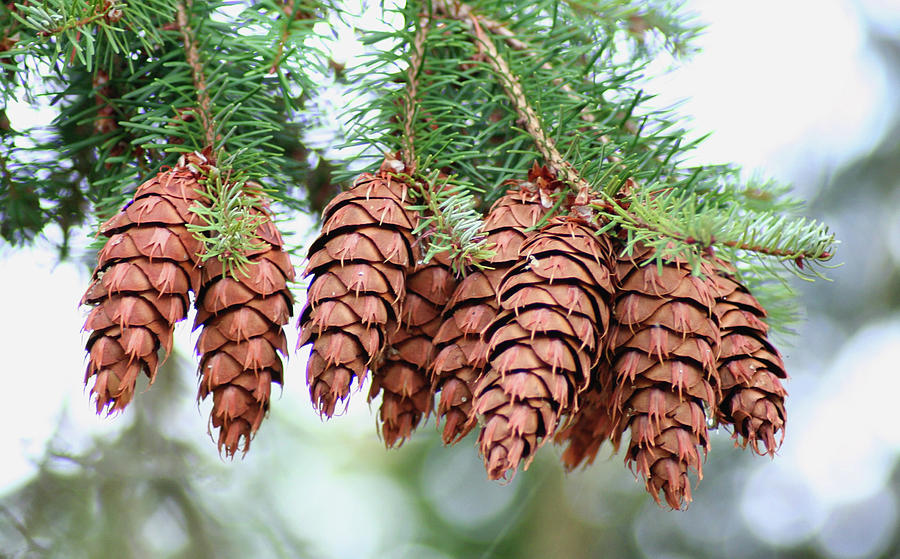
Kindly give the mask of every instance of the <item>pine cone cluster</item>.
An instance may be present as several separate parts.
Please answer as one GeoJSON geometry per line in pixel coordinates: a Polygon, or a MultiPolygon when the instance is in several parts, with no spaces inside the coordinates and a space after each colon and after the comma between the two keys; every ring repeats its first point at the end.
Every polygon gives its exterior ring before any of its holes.
{"type": "Polygon", "coordinates": [[[671,508],[681,509],[691,501],[690,471],[702,479],[702,465],[709,447],[708,423],[714,422],[734,428],[734,436],[760,454],[773,454],[781,442],[776,435],[785,431],[784,389],[779,380],[787,378],[780,356],[768,340],[764,310],[750,293],[730,275],[725,264],[705,265],[698,276],[678,260],[657,260],[651,250],[638,244],[630,255],[617,246],[616,287],[606,361],[598,370],[586,406],[573,416],[571,424],[556,439],[567,446],[562,460],[569,471],[583,463],[590,464],[606,440],[617,450],[627,431],[630,436],[624,459],[644,479],[648,491],[659,504],[662,497],[671,508]]]}
{"type": "Polygon", "coordinates": [[[196,348],[201,357],[199,399],[213,394],[211,425],[219,430],[218,447],[231,457],[240,447],[245,453],[268,408],[270,383],[282,381],[282,364],[277,352],[286,353],[286,340],[282,328],[293,312],[293,298],[286,284],[293,279],[293,267],[264,203],[260,199],[250,214],[257,223],[254,242],[256,248],[243,255],[248,261],[242,269],[228,275],[221,260],[214,258],[203,261],[203,242],[187,229],[203,221],[193,206],[210,204],[203,182],[210,162],[205,154],[193,153],[182,157],[173,169],[163,171],[139,186],[131,202],[101,227],[101,234],[108,238],[98,257],[98,264],[82,303],[93,305],[83,329],[90,331],[86,348],[89,355],[85,384],[94,379],[91,391],[98,413],[122,411],[133,398],[138,375],[143,372],[154,382],[162,349],[164,359],[171,351],[175,324],[186,317],[194,293],[197,312],[194,329],[201,329],[196,348]]]}
{"type": "MultiPolygon", "coordinates": [[[[492,257],[465,270],[453,269],[446,251],[425,260],[428,232],[411,201],[429,186],[402,175],[403,164],[389,156],[378,172],[363,174],[324,208],[322,232],[309,248],[307,303],[300,315],[298,348],[308,345],[307,382],[312,403],[322,417],[330,418],[344,409],[354,388],[360,389],[370,375],[369,401],[380,396],[379,430],[387,447],[400,446],[434,410],[445,444],[455,444],[478,426],[477,444],[490,479],[508,478],[532,462],[539,448],[551,440],[565,447],[561,459],[568,470],[593,461],[607,440],[615,450],[625,441],[625,460],[656,501],[680,510],[691,501],[692,477],[701,478],[713,423],[731,428],[738,444],[773,456],[785,434],[785,372],[781,357],[769,341],[764,308],[738,280],[735,268],[714,259],[696,270],[641,243],[626,243],[619,233],[597,222],[584,199],[565,197],[564,185],[546,168],[534,166],[525,181],[509,181],[509,191],[491,206],[480,233],[492,250],[492,257]],[[560,201],[573,209],[569,215],[550,212],[560,201]]],[[[293,268],[265,201],[249,190],[254,244],[241,255],[247,265],[228,274],[223,261],[202,258],[202,241],[187,230],[199,218],[191,206],[208,204],[201,179],[202,160],[185,161],[139,186],[133,201],[101,228],[108,239],[83,302],[94,306],[87,320],[89,362],[84,382],[95,379],[91,391],[98,413],[121,411],[133,397],[138,374],[156,375],[160,350],[169,355],[175,323],[185,318],[193,292],[196,296],[200,385],[198,399],[212,395],[211,427],[217,430],[219,450],[230,456],[247,449],[268,409],[272,383],[282,383],[287,343],[283,328],[291,316],[293,268]]]]}
{"type": "Polygon", "coordinates": [[[321,414],[328,416],[371,371],[370,400],[381,392],[380,430],[388,447],[402,443],[434,406],[445,444],[454,444],[479,425],[478,445],[490,479],[507,478],[532,461],[537,450],[550,439],[566,447],[561,458],[568,470],[593,461],[606,440],[616,449],[627,439],[625,459],[657,502],[681,509],[691,500],[691,476],[702,477],[702,465],[709,448],[709,423],[731,426],[740,443],[760,453],[775,453],[784,431],[784,367],[776,350],[768,341],[763,309],[722,263],[705,264],[698,274],[678,259],[657,258],[653,250],[638,243],[627,250],[614,231],[602,233],[587,211],[553,217],[547,215],[562,186],[546,168],[534,167],[526,181],[510,182],[511,189],[491,207],[481,232],[494,251],[490,259],[456,277],[441,255],[424,264],[415,234],[418,216],[407,210],[410,186],[393,174],[389,158],[377,175],[364,175],[325,209],[323,231],[310,250],[308,303],[300,318],[300,345],[313,344],[307,371],[311,398],[321,414]]]}

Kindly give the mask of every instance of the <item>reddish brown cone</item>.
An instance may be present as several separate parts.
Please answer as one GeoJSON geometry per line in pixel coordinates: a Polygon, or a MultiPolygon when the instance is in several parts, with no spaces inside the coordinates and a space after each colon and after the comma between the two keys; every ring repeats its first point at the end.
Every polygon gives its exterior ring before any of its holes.
{"type": "Polygon", "coordinates": [[[437,351],[432,370],[435,390],[441,392],[437,412],[439,418],[445,418],[442,436],[445,444],[453,444],[469,433],[476,423],[472,408],[474,385],[484,366],[486,355],[486,346],[481,333],[499,313],[497,291],[504,275],[518,260],[519,249],[529,235],[525,230],[537,224],[547,210],[541,206],[539,192],[528,182],[518,188],[510,191],[495,203],[486,217],[483,229],[487,242],[497,252],[486,262],[490,268],[470,272],[458,285],[447,304],[443,322],[434,340],[437,351]]]}
{"type": "Polygon", "coordinates": [[[720,276],[716,279],[720,290],[715,309],[720,324],[722,339],[721,349],[717,365],[721,381],[723,396],[717,411],[717,418],[721,423],[734,426],[734,435],[745,448],[748,444],[756,453],[773,455],[783,440],[786,417],[784,401],[787,394],[780,380],[788,378],[783,362],[776,348],[767,339],[768,326],[763,322],[766,312],[746,288],[729,277],[720,276]]]}
{"type": "MultiPolygon", "coordinates": [[[[609,366],[605,359],[598,364],[597,368],[592,374],[591,384],[587,390],[579,396],[579,408],[572,416],[567,426],[558,432],[554,441],[559,444],[568,444],[561,457],[563,464],[568,471],[574,471],[580,464],[588,465],[592,464],[603,443],[611,438],[614,426],[608,403],[614,386],[610,382],[609,366]]],[[[618,443],[613,448],[618,451],[618,443]]]]}
{"type": "Polygon", "coordinates": [[[388,447],[398,446],[408,437],[421,420],[429,414],[433,406],[433,400],[429,370],[435,353],[433,341],[442,321],[443,310],[456,285],[456,281],[445,253],[439,253],[427,264],[417,264],[406,278],[406,296],[402,311],[400,326],[391,325],[388,329],[388,343],[380,363],[373,371],[373,380],[369,395],[370,402],[381,391],[382,401],[379,413],[380,426],[385,443],[388,447]]]}
{"type": "Polygon", "coordinates": [[[163,348],[166,357],[171,349],[174,324],[184,318],[189,304],[189,291],[199,288],[200,275],[194,264],[202,246],[184,226],[199,219],[189,208],[201,199],[197,173],[187,166],[197,157],[192,155],[180,160],[175,168],[158,174],[138,187],[132,202],[101,227],[101,234],[109,238],[100,253],[92,282],[81,303],[94,305],[83,328],[91,332],[86,348],[90,354],[84,384],[94,377],[91,393],[98,413],[108,408],[108,413],[122,410],[132,399],[137,378],[142,371],[153,381],[158,367],[158,349],[163,348]]]}
{"type": "Polygon", "coordinates": [[[347,400],[354,377],[361,386],[367,370],[381,357],[391,325],[396,329],[406,291],[406,270],[418,260],[412,233],[418,217],[405,208],[409,201],[406,184],[391,177],[391,165],[400,163],[388,158],[377,175],[364,174],[357,179],[354,188],[338,195],[324,210],[322,233],[309,249],[309,264],[304,274],[313,278],[308,291],[308,302],[298,321],[301,332],[298,347],[313,343],[307,369],[307,380],[313,404],[321,414],[330,417],[336,412],[337,403],[347,400]]]}
{"type": "Polygon", "coordinates": [[[293,298],[287,285],[295,276],[289,256],[283,249],[283,242],[267,211],[257,210],[253,215],[261,221],[256,230],[258,247],[245,255],[250,261],[243,273],[236,269],[233,274],[225,274],[220,260],[209,260],[202,269],[202,285],[196,301],[197,313],[194,328],[203,328],[195,346],[200,358],[200,381],[198,400],[213,394],[213,406],[210,418],[212,427],[218,429],[218,447],[231,457],[239,450],[246,452],[268,409],[272,382],[282,383],[283,364],[278,352],[286,356],[287,347],[282,325],[286,324],[292,314],[293,298]]]}
{"type": "Polygon", "coordinates": [[[485,333],[488,344],[488,365],[475,390],[474,412],[484,419],[479,441],[489,478],[498,479],[517,469],[521,462],[527,468],[538,448],[554,435],[560,417],[577,409],[577,394],[587,388],[592,369],[599,363],[610,316],[609,302],[613,289],[610,267],[611,246],[606,236],[597,236],[591,228],[573,221],[556,219],[522,246],[521,261],[506,274],[499,290],[502,309],[485,333]]]}
{"type": "Polygon", "coordinates": [[[681,508],[692,500],[688,472],[691,468],[702,478],[702,459],[698,449],[708,450],[705,407],[717,405],[718,378],[715,367],[719,341],[719,328],[713,312],[715,285],[710,279],[702,280],[678,263],[666,262],[659,268],[654,262],[639,266],[653,256],[651,251],[638,247],[632,257],[620,257],[617,271],[619,286],[614,311],[614,327],[610,340],[611,369],[616,385],[610,404],[610,414],[617,421],[612,440],[617,444],[627,428],[631,435],[625,461],[644,477],[647,489],[659,504],[661,491],[671,508],[681,508]]]}

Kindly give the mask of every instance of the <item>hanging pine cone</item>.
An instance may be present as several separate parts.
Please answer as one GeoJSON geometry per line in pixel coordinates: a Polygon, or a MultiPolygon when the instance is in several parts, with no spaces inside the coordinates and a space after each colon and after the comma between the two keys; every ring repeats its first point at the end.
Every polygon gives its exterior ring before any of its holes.
{"type": "Polygon", "coordinates": [[[246,454],[252,437],[259,427],[268,409],[272,382],[282,384],[283,366],[279,351],[286,356],[287,347],[282,325],[286,324],[292,314],[293,298],[287,285],[295,276],[289,256],[283,249],[283,241],[268,212],[261,207],[252,211],[253,218],[261,220],[256,229],[256,242],[259,246],[245,254],[249,261],[243,269],[228,274],[219,260],[210,260],[202,267],[202,285],[196,300],[197,313],[194,329],[203,327],[195,349],[200,356],[198,399],[204,399],[211,393],[214,400],[210,418],[212,427],[218,429],[218,445],[220,453],[224,447],[226,456],[232,456],[240,449],[246,454]]]}
{"type": "Polygon", "coordinates": [[[718,376],[715,367],[719,341],[719,329],[713,310],[716,288],[711,279],[701,280],[677,262],[664,262],[660,269],[655,262],[639,265],[654,257],[650,250],[638,246],[631,257],[620,257],[617,269],[619,284],[613,315],[615,325],[610,338],[611,370],[616,384],[610,412],[616,423],[612,441],[617,445],[625,430],[630,428],[631,438],[625,460],[645,478],[647,489],[659,504],[661,490],[671,508],[680,508],[692,500],[688,470],[693,469],[702,478],[702,461],[698,448],[708,451],[708,442],[705,407],[717,405],[718,376]]]}
{"type": "Polygon", "coordinates": [[[361,386],[367,369],[381,357],[391,325],[396,330],[406,289],[405,270],[418,260],[412,233],[418,217],[404,207],[408,202],[407,185],[391,177],[390,172],[402,163],[387,158],[378,174],[361,174],[351,190],[339,194],[324,210],[322,233],[309,249],[309,264],[304,275],[313,277],[308,292],[308,302],[298,321],[301,331],[298,348],[308,343],[313,344],[307,367],[307,380],[312,401],[320,414],[330,417],[335,413],[337,403],[347,400],[354,377],[361,386]]]}
{"type": "Polygon", "coordinates": [[[557,218],[522,246],[520,262],[506,274],[499,290],[501,311],[485,332],[488,340],[488,365],[475,390],[474,412],[483,417],[484,425],[478,439],[489,478],[499,479],[524,462],[526,469],[537,449],[554,435],[560,417],[577,409],[577,394],[587,388],[591,372],[602,357],[602,343],[608,327],[613,286],[610,268],[611,246],[606,236],[597,236],[591,228],[573,221],[557,218]]]}
{"type": "Polygon", "coordinates": [[[539,192],[532,183],[524,183],[497,200],[486,217],[482,230],[488,243],[496,252],[487,262],[488,268],[470,272],[457,286],[446,306],[443,323],[434,340],[438,352],[432,369],[435,390],[439,391],[438,418],[445,418],[442,436],[445,444],[453,444],[469,433],[476,423],[472,410],[474,384],[484,366],[486,355],[486,347],[481,334],[496,316],[499,310],[497,291],[504,275],[518,260],[519,249],[529,235],[525,230],[536,225],[547,211],[541,205],[539,192]]]}
{"type": "Polygon", "coordinates": [[[720,324],[722,339],[718,368],[723,396],[717,411],[717,418],[721,423],[734,426],[734,434],[745,448],[748,444],[758,454],[774,454],[783,440],[786,417],[784,401],[787,394],[780,380],[788,378],[779,352],[767,339],[768,326],[763,320],[767,313],[745,287],[727,276],[718,276],[717,281],[719,292],[715,308],[720,324]]]}
{"type": "Polygon", "coordinates": [[[202,164],[199,156],[192,154],[181,159],[175,168],[158,174],[138,187],[132,202],[101,227],[101,233],[109,238],[100,253],[92,282],[81,303],[96,305],[87,318],[84,329],[91,332],[86,347],[90,357],[84,382],[95,376],[91,392],[98,414],[109,406],[108,413],[123,410],[133,397],[137,378],[142,370],[153,383],[158,368],[158,349],[163,348],[166,357],[171,349],[174,324],[184,318],[189,304],[189,291],[198,289],[201,274],[194,266],[202,246],[185,225],[199,220],[189,208],[201,199],[197,173],[189,167],[189,163],[202,164]]]}
{"type": "Polygon", "coordinates": [[[382,391],[382,401],[379,412],[380,425],[385,444],[389,447],[399,446],[408,437],[421,420],[429,414],[433,406],[433,398],[429,371],[435,352],[433,341],[442,321],[443,310],[456,284],[446,252],[437,254],[428,264],[417,264],[406,277],[406,295],[399,326],[388,325],[388,342],[379,364],[373,368],[373,377],[369,395],[370,402],[382,391]]]}
{"type": "MultiPolygon", "coordinates": [[[[609,366],[604,358],[592,374],[590,387],[579,396],[579,409],[575,411],[567,426],[558,432],[555,438],[557,444],[568,444],[561,457],[563,464],[567,471],[574,471],[580,464],[591,465],[603,443],[611,438],[614,426],[608,403],[612,396],[613,385],[610,381],[609,366]]],[[[616,443],[614,451],[619,450],[616,443]]]]}

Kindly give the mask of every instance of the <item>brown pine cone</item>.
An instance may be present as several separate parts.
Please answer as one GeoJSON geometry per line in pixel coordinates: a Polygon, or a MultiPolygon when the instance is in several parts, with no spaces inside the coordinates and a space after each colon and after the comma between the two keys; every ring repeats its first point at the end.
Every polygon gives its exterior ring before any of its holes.
{"type": "Polygon", "coordinates": [[[322,233],[309,249],[309,263],[304,275],[313,277],[308,292],[308,302],[299,319],[300,335],[298,347],[313,343],[307,369],[307,380],[312,401],[320,414],[330,417],[335,413],[337,404],[348,399],[353,378],[361,385],[367,370],[381,358],[391,325],[398,325],[406,290],[406,268],[415,264],[418,254],[412,233],[418,217],[405,208],[408,203],[407,185],[391,177],[391,165],[399,163],[388,158],[377,175],[363,174],[357,179],[353,188],[338,195],[324,210],[322,233]]]}
{"type": "Polygon", "coordinates": [[[715,366],[719,342],[719,327],[713,311],[716,288],[711,279],[700,280],[682,263],[665,261],[660,268],[654,261],[642,265],[653,257],[652,251],[638,246],[633,255],[620,257],[617,269],[619,284],[613,315],[615,325],[610,338],[611,371],[616,386],[610,402],[610,414],[614,419],[613,443],[617,445],[626,429],[630,429],[631,437],[625,460],[644,477],[647,489],[659,504],[661,491],[671,508],[681,508],[691,501],[691,488],[687,470],[692,469],[702,478],[702,459],[698,449],[709,450],[705,407],[717,405],[719,381],[715,366]]]}
{"type": "Polygon", "coordinates": [[[499,312],[498,289],[503,276],[518,260],[519,249],[530,233],[524,232],[538,223],[547,211],[541,206],[539,193],[527,183],[508,192],[493,205],[484,222],[483,229],[487,242],[497,252],[486,262],[489,268],[471,271],[457,286],[446,306],[443,323],[434,340],[437,351],[432,370],[435,391],[439,391],[438,418],[445,418],[442,436],[445,444],[453,444],[470,432],[476,423],[472,410],[474,384],[481,373],[486,359],[486,345],[481,334],[499,312]]]}
{"type": "MultiPolygon", "coordinates": [[[[609,365],[604,358],[593,371],[589,388],[579,396],[579,409],[573,413],[566,427],[558,432],[555,438],[556,444],[568,444],[561,457],[563,464],[567,471],[573,471],[582,464],[586,466],[592,464],[603,443],[612,436],[614,426],[608,403],[612,397],[613,385],[610,381],[609,365]]],[[[619,450],[617,443],[613,451],[619,450]]]]}
{"type": "Polygon", "coordinates": [[[287,284],[294,279],[294,271],[288,254],[284,251],[282,238],[266,210],[261,208],[253,212],[260,223],[256,230],[258,247],[245,255],[250,261],[243,272],[235,269],[232,274],[226,274],[220,261],[210,259],[202,269],[202,285],[196,301],[197,313],[194,329],[203,327],[195,349],[200,356],[198,399],[205,399],[211,392],[214,401],[210,419],[212,427],[218,429],[218,448],[228,456],[233,456],[239,449],[246,452],[268,409],[272,382],[281,384],[283,380],[283,364],[278,352],[287,356],[287,345],[282,325],[286,324],[293,313],[293,299],[287,284]]]}
{"type": "Polygon", "coordinates": [[[787,393],[780,381],[788,378],[780,353],[767,339],[768,326],[763,322],[766,312],[746,288],[730,277],[721,274],[716,280],[720,289],[715,308],[721,329],[722,343],[717,365],[720,377],[723,396],[716,413],[719,423],[734,426],[734,436],[744,448],[749,445],[756,454],[768,454],[773,456],[783,440],[786,417],[784,401],[787,393]]]}
{"type": "Polygon", "coordinates": [[[612,296],[611,246],[606,236],[597,236],[593,229],[574,221],[557,218],[522,246],[520,262],[507,273],[499,290],[501,311],[484,334],[488,343],[488,362],[484,375],[476,386],[474,412],[484,418],[479,440],[489,479],[498,479],[517,469],[522,461],[527,468],[537,449],[554,435],[560,417],[577,409],[577,394],[587,389],[592,369],[600,362],[610,315],[609,302],[612,296]]]}
{"type": "Polygon", "coordinates": [[[123,410],[133,398],[137,377],[143,371],[153,383],[158,367],[158,349],[163,348],[165,358],[171,349],[174,324],[185,317],[189,303],[189,291],[199,289],[200,273],[195,267],[202,244],[186,229],[186,224],[199,222],[198,218],[189,208],[202,199],[197,173],[188,165],[202,163],[195,154],[181,158],[175,168],[158,174],[138,187],[132,202],[101,227],[101,234],[109,238],[100,253],[92,282],[81,302],[94,305],[83,328],[91,332],[86,347],[90,355],[84,384],[94,377],[91,393],[98,413],[108,408],[109,413],[123,410]]]}
{"type": "Polygon", "coordinates": [[[456,284],[446,253],[439,253],[426,264],[417,264],[406,277],[406,296],[399,326],[391,325],[388,329],[388,342],[381,361],[373,370],[373,380],[369,395],[370,402],[379,392],[383,393],[379,416],[380,425],[385,444],[389,447],[399,446],[407,438],[423,418],[431,412],[433,405],[433,396],[429,372],[435,351],[433,341],[442,321],[443,310],[456,284]]]}

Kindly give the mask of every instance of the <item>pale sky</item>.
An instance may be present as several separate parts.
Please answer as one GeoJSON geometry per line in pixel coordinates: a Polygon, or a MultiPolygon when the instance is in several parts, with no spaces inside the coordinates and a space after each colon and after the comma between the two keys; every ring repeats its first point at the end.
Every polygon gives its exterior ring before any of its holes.
{"type": "MultiPolygon", "coordinates": [[[[714,132],[695,156],[697,163],[735,162],[783,181],[798,178],[800,160],[827,161],[865,152],[884,130],[885,76],[868,49],[860,13],[878,14],[878,26],[900,31],[900,1],[813,0],[740,2],[720,0],[696,0],[688,4],[709,27],[698,43],[705,49],[686,65],[654,80],[649,86],[662,106],[684,100],[679,112],[693,116],[691,127],[699,133],[714,132]]],[[[900,359],[900,323],[894,322],[872,327],[849,340],[835,363],[821,373],[823,382],[800,391],[789,386],[791,423],[786,443],[775,462],[762,461],[756,474],[786,485],[800,484],[811,503],[802,518],[767,516],[764,523],[755,519],[767,500],[780,498],[771,491],[746,495],[742,507],[750,527],[761,537],[780,543],[807,536],[822,527],[828,508],[872,494],[883,486],[900,446],[896,428],[896,404],[888,397],[900,391],[895,365],[900,359]],[[860,437],[856,425],[846,425],[833,413],[836,406],[866,408],[871,437],[860,437]]],[[[62,409],[87,441],[94,434],[119,430],[127,421],[127,413],[113,421],[94,416],[82,385],[85,335],[80,331],[86,312],[77,305],[89,279],[86,271],[71,263],[55,264],[55,254],[44,243],[29,251],[0,251],[0,291],[6,294],[0,336],[5,366],[4,387],[7,397],[0,409],[0,446],[5,451],[0,466],[0,495],[17,487],[35,471],[32,461],[40,457],[48,437],[54,432],[62,409]]],[[[282,399],[309,408],[301,357],[291,360],[282,399]]],[[[374,421],[363,404],[350,426],[371,433],[374,421]]],[[[13,105],[10,116],[16,126],[27,120],[47,121],[50,117],[18,111],[13,105]]],[[[206,432],[205,416],[195,413],[197,432],[206,432]]],[[[822,542],[840,552],[841,542],[822,542]]],[[[182,344],[193,341],[182,327],[182,344]]]]}

